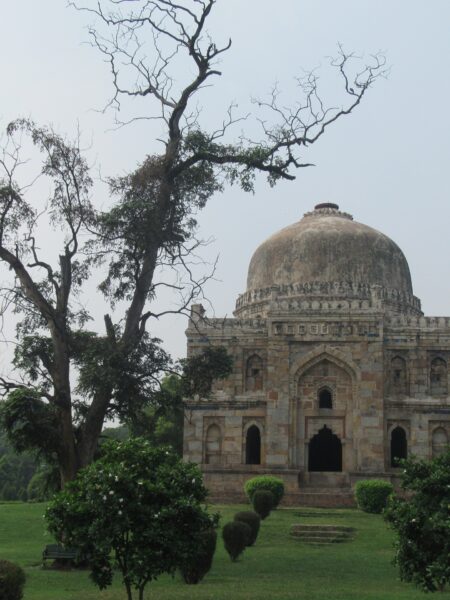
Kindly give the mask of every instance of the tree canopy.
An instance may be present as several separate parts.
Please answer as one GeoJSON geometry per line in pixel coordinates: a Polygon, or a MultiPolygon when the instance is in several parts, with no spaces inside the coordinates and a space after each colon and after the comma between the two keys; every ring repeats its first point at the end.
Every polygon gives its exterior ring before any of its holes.
{"type": "MultiPolygon", "coordinates": [[[[356,109],[376,79],[385,74],[384,59],[375,54],[366,65],[340,48],[331,65],[340,74],[344,99],[341,107],[328,109],[320,97],[317,74],[310,73],[298,79],[299,95],[288,108],[281,105],[275,89],[268,102],[256,101],[254,111],[262,110],[260,140],[254,141],[233,133],[236,123],[246,126],[231,105],[217,130],[207,131],[200,125],[196,103],[204,88],[222,74],[217,65],[220,57],[231,49],[231,40],[216,41],[206,26],[217,0],[193,0],[180,4],[170,0],[102,0],[94,7],[73,3],[92,17],[91,40],[110,66],[114,92],[109,104],[117,109],[124,96],[148,101],[147,117],[161,121],[161,152],[147,155],[131,173],[109,178],[110,206],[105,210],[94,204],[95,181],[78,139],[72,142],[29,119],[18,119],[7,126],[7,141],[0,159],[0,261],[9,269],[10,281],[2,290],[4,312],[11,308],[19,318],[14,366],[22,375],[22,381],[2,380],[4,392],[13,392],[3,413],[18,442],[19,430],[27,432],[28,442],[56,455],[63,484],[94,459],[100,434],[107,419],[132,420],[159,391],[162,374],[175,370],[171,359],[151,333],[151,321],[173,311],[184,311],[201,291],[208,274],[197,279],[189,260],[198,247],[196,213],[227,184],[235,184],[251,192],[257,172],[265,174],[270,185],[295,178],[295,170],[309,165],[302,156],[334,122],[356,109]],[[91,324],[92,317],[83,301],[85,288],[98,275],[97,287],[110,306],[102,324],[91,324]],[[22,178],[28,140],[38,155],[38,179],[47,181],[47,187],[37,188],[22,178]],[[157,311],[153,306],[160,287],[168,285],[180,292],[180,305],[157,311]],[[55,231],[50,252],[43,249],[41,222],[47,220],[55,231]],[[182,274],[178,284],[168,283],[163,275],[170,269],[182,274]],[[181,62],[184,66],[178,79],[173,68],[181,62]],[[39,417],[33,424],[24,422],[33,414],[39,417]]],[[[203,359],[204,389],[188,386],[186,393],[207,393],[212,377],[224,375],[221,365],[216,373],[203,359]]]]}
{"type": "Polygon", "coordinates": [[[108,442],[103,449],[103,456],[93,464],[81,471],[76,479],[54,498],[46,512],[49,529],[60,543],[75,547],[89,560],[92,579],[102,590],[112,583],[115,563],[120,569],[129,600],[133,599],[133,588],[142,600],[145,586],[163,573],[172,573],[185,564],[201,542],[203,533],[217,525],[217,517],[209,515],[201,504],[207,496],[200,472],[195,465],[184,463],[165,447],[154,448],[142,438],[135,438],[124,442],[108,442]]]}

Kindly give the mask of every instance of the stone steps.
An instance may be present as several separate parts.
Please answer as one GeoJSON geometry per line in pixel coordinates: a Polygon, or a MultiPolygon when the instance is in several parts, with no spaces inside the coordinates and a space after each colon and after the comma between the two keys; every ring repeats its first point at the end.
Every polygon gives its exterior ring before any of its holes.
{"type": "Polygon", "coordinates": [[[348,488],[309,488],[309,487],[294,493],[287,493],[283,499],[283,505],[288,506],[300,506],[326,508],[354,508],[356,505],[353,491],[348,488]]]}
{"type": "MultiPolygon", "coordinates": [[[[284,496],[280,506],[289,507],[295,506],[302,507],[334,508],[352,508],[356,507],[353,490],[349,487],[304,486],[295,491],[287,491],[284,496]]],[[[209,502],[226,504],[239,503],[248,503],[248,499],[241,490],[237,490],[219,493],[209,495],[209,502]]]]}
{"type": "MultiPolygon", "coordinates": [[[[354,532],[354,528],[347,526],[332,525],[314,524],[296,524],[292,526],[291,531],[292,533],[296,532],[301,533],[309,532],[314,533],[331,533],[338,534],[346,536],[354,532]]],[[[317,513],[316,516],[320,516],[321,513],[317,513]]]]}
{"type": "Polygon", "coordinates": [[[352,540],[354,535],[354,529],[349,527],[330,525],[312,525],[296,524],[291,526],[290,535],[302,542],[317,545],[323,545],[346,542],[352,540]]]}

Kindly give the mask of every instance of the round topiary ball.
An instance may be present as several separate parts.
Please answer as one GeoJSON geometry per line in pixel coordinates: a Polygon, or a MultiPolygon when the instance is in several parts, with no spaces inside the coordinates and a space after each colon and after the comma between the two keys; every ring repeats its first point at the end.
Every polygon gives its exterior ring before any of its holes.
{"type": "Polygon", "coordinates": [[[273,505],[272,509],[275,509],[279,504],[284,494],[284,482],[280,478],[268,475],[262,475],[249,479],[244,486],[244,490],[250,501],[253,503],[253,496],[256,491],[261,490],[270,491],[273,495],[273,505]]]}
{"type": "Polygon", "coordinates": [[[251,531],[251,535],[248,541],[247,545],[252,546],[256,541],[258,534],[260,526],[261,518],[259,514],[253,511],[243,511],[235,514],[234,519],[236,521],[240,521],[246,523],[250,527],[251,531]]]}
{"type": "Polygon", "coordinates": [[[233,521],[228,523],[223,527],[222,534],[225,547],[232,561],[236,561],[238,557],[245,549],[251,536],[251,530],[249,526],[241,521],[233,521]]]}
{"type": "Polygon", "coordinates": [[[201,537],[199,545],[196,552],[190,555],[189,558],[181,568],[181,574],[186,584],[196,584],[200,582],[209,571],[211,568],[214,554],[216,548],[217,534],[215,529],[209,528],[201,533],[201,537]]]}
{"type": "Polygon", "coordinates": [[[26,577],[22,568],[15,564],[6,560],[0,560],[0,600],[21,600],[23,597],[23,589],[26,577]]]}
{"type": "Polygon", "coordinates": [[[252,502],[254,510],[261,518],[263,520],[268,516],[273,508],[274,504],[274,498],[273,494],[269,491],[265,490],[257,490],[252,497],[252,502]]]}

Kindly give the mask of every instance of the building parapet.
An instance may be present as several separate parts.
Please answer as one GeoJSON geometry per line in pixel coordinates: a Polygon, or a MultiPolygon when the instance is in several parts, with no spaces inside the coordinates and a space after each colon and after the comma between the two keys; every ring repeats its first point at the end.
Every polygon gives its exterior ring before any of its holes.
{"type": "Polygon", "coordinates": [[[350,309],[373,310],[381,310],[398,314],[404,313],[418,316],[422,314],[420,300],[414,296],[405,292],[378,286],[344,281],[330,282],[322,282],[314,281],[302,283],[285,285],[277,285],[266,288],[250,290],[239,296],[236,303],[235,316],[248,316],[252,314],[260,314],[265,317],[268,312],[279,310],[297,311],[301,312],[315,309],[326,310],[346,310],[350,309]]]}
{"type": "Polygon", "coordinates": [[[399,315],[397,316],[387,316],[385,319],[385,327],[388,329],[395,329],[399,328],[404,329],[415,329],[431,331],[441,330],[440,331],[450,332],[450,317],[436,316],[438,317],[419,316],[399,315]]]}
{"type": "Polygon", "coordinates": [[[223,335],[227,332],[245,331],[249,330],[256,331],[263,333],[267,331],[267,320],[259,318],[247,318],[243,319],[235,318],[210,318],[206,316],[204,308],[201,304],[191,306],[191,315],[189,320],[187,334],[192,335],[196,332],[200,335],[208,334],[216,332],[223,335]]]}

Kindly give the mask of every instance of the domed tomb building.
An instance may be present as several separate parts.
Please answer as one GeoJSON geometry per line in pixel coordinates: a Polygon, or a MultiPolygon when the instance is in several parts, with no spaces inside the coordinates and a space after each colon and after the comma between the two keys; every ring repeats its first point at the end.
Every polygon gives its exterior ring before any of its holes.
{"type": "Polygon", "coordinates": [[[208,318],[201,304],[193,305],[187,331],[189,356],[210,344],[225,346],[234,359],[233,374],[226,380],[217,382],[211,397],[186,401],[184,437],[184,458],[200,464],[213,499],[234,500],[242,499],[244,482],[257,474],[273,474],[285,480],[286,502],[324,506],[352,504],[352,488],[357,480],[380,477],[397,482],[399,470],[397,460],[411,455],[431,457],[443,451],[450,438],[449,360],[450,356],[450,317],[423,317],[420,300],[414,296],[408,263],[399,247],[385,235],[355,220],[334,204],[319,204],[299,221],[275,234],[256,249],[249,266],[246,292],[238,297],[234,319],[208,318]]]}

